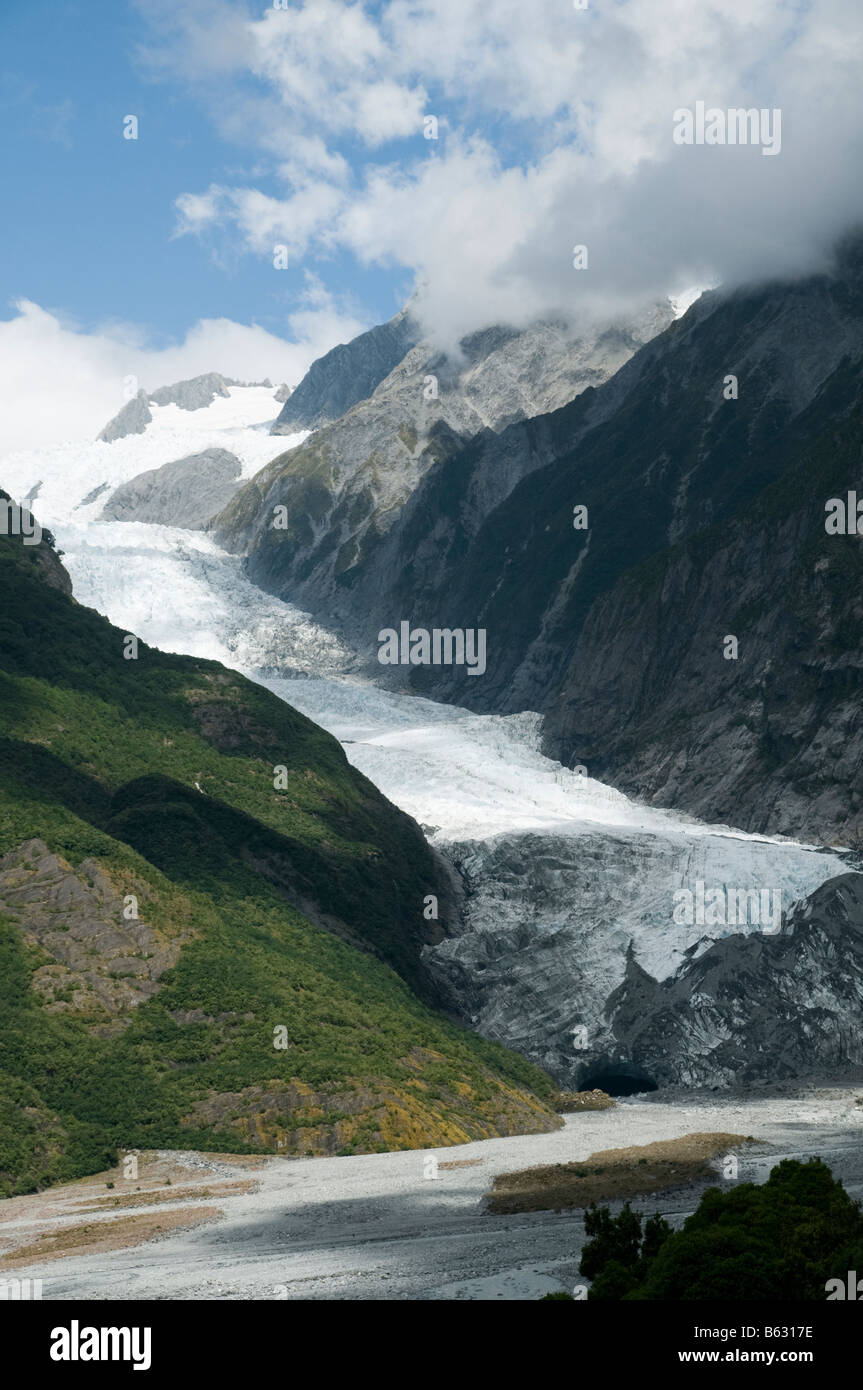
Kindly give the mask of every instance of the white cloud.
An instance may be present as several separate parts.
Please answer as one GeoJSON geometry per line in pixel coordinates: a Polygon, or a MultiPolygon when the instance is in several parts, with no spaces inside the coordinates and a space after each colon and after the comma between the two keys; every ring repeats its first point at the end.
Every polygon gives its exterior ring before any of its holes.
{"type": "Polygon", "coordinates": [[[180,195],[176,201],[176,206],[179,216],[177,230],[177,235],[200,232],[220,217],[220,201],[226,193],[216,185],[211,185],[210,189],[202,194],[188,193],[180,195]]]}
{"type": "Polygon", "coordinates": [[[421,129],[423,110],[426,98],[423,91],[409,91],[391,81],[377,81],[358,93],[354,117],[355,126],[368,144],[375,145],[394,138],[405,137],[415,134],[421,129]]]}
{"type": "Polygon", "coordinates": [[[203,236],[214,226],[227,223],[235,228],[244,247],[259,254],[272,256],[276,245],[287,245],[289,253],[302,256],[313,238],[322,246],[328,235],[328,227],[343,204],[343,196],[339,189],[325,182],[309,182],[287,199],[275,198],[254,188],[212,186],[203,194],[183,194],[176,201],[178,219],[175,235],[195,234],[203,236]]]}
{"type": "Polygon", "coordinates": [[[428,328],[444,341],[493,319],[525,319],[551,311],[602,312],[694,283],[737,282],[818,267],[835,236],[863,217],[863,85],[859,82],[863,45],[856,0],[721,0],[630,0],[624,5],[591,0],[585,11],[559,0],[386,0],[374,10],[346,0],[294,0],[289,9],[252,12],[224,2],[211,23],[241,33],[234,82],[209,86],[215,35],[200,58],[197,49],[198,0],[175,0],[163,60],[210,97],[215,120],[260,150],[288,152],[280,167],[289,195],[249,187],[190,192],[180,203],[181,231],[232,237],[250,251],[265,255],[276,232],[299,257],[347,251],[363,262],[404,267],[414,274],[428,328]],[[716,107],[782,108],[782,150],[769,160],[753,147],[678,147],[672,140],[673,112],[701,101],[716,107]],[[422,114],[439,117],[440,141],[422,139],[422,114]],[[589,271],[572,270],[573,245],[589,246],[589,271]]]}
{"type": "Polygon", "coordinates": [[[126,378],[133,375],[147,391],[213,370],[235,379],[298,383],[312,361],[340,341],[348,341],[369,325],[339,309],[314,280],[303,299],[303,306],[287,320],[295,341],[288,341],[254,325],[243,325],[224,318],[198,321],[181,343],[157,349],[148,345],[141,331],[132,325],[113,325],[91,332],[81,332],[28,300],[17,303],[15,317],[0,322],[0,437],[4,454],[20,449],[32,449],[81,438],[93,438],[124,403],[123,389],[126,378]]]}
{"type": "MultiPolygon", "coordinates": [[[[350,175],[350,166],[343,156],[327,149],[325,142],[318,136],[307,136],[293,135],[290,142],[290,157],[284,160],[277,168],[278,176],[287,182],[298,182],[309,173],[325,176],[331,182],[339,184],[346,182],[350,175]]],[[[281,148],[277,143],[276,148],[281,153],[281,148]]]]}

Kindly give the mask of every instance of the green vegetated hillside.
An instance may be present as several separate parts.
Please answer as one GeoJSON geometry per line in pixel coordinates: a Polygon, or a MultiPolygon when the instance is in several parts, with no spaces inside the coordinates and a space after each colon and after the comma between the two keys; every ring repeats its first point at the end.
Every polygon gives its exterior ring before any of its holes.
{"type": "Polygon", "coordinates": [[[455,1024],[442,1014],[419,959],[425,933],[441,926],[422,917],[425,894],[447,895],[434,859],[416,825],[349,766],[337,741],[265,690],[214,662],[167,655],[139,643],[137,660],[124,658],[124,634],[71,598],[69,580],[48,540],[34,548],[0,535],[0,1193],[8,1194],[92,1172],[116,1160],[117,1149],[167,1147],[315,1154],[436,1146],[499,1134],[555,1128],[553,1083],[531,1063],[455,1024]],[[287,768],[287,789],[273,786],[276,767],[287,768]]]}

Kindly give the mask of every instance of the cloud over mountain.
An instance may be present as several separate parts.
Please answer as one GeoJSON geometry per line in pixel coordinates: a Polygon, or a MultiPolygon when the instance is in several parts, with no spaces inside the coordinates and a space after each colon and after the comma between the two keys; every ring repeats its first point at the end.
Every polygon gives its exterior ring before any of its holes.
{"type": "Polygon", "coordinates": [[[255,10],[236,0],[213,5],[183,0],[143,6],[154,35],[144,59],[155,74],[190,84],[223,132],[254,155],[242,177],[206,181],[177,198],[178,231],[271,257],[276,242],[313,264],[345,252],[364,265],[402,268],[417,287],[425,327],[446,345],[470,329],[501,319],[521,323],[556,310],[587,317],[698,283],[731,283],[810,270],[823,263],[835,236],[863,217],[860,67],[863,39],[853,0],[814,0],[805,6],[750,0],[693,6],[688,0],[613,5],[591,0],[581,9],[565,1],[391,0],[374,7],[332,0],[255,10]],[[675,112],[699,102],[722,111],[741,108],[781,112],[781,148],[768,160],[758,145],[675,144],[675,112]],[[588,246],[588,270],[573,269],[573,246],[588,246]]]}
{"type": "Polygon", "coordinates": [[[113,324],[87,331],[65,322],[29,300],[18,301],[14,317],[0,321],[0,378],[4,387],[0,401],[0,453],[49,445],[77,437],[94,437],[107,418],[115,414],[128,398],[129,377],[147,390],[213,370],[240,380],[270,379],[294,384],[301,379],[311,362],[339,342],[349,340],[366,326],[350,315],[340,313],[320,287],[312,284],[303,307],[287,320],[293,342],[275,335],[259,326],[241,324],[225,318],[202,320],[192,326],[181,343],[153,346],[135,325],[113,324]]]}

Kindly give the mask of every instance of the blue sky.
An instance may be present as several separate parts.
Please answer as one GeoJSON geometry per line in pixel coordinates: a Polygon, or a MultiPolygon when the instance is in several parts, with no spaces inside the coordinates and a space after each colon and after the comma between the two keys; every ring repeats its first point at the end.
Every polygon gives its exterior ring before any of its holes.
{"type": "Polygon", "coordinates": [[[50,431],[97,428],[123,377],[134,372],[151,388],[204,370],[296,383],[315,357],[412,301],[428,337],[450,351],[472,329],[549,317],[614,321],[694,286],[743,283],[824,268],[837,235],[863,219],[863,20],[857,0],[593,0],[579,10],[568,0],[292,0],[278,6],[261,0],[0,0],[0,188],[0,380],[15,387],[0,404],[0,441],[31,438],[36,414],[50,431]],[[767,159],[757,144],[682,145],[674,140],[675,112],[697,105],[781,110],[782,147],[767,159]],[[55,420],[43,408],[46,375],[55,383],[55,420]],[[123,118],[138,116],[139,139],[123,139],[123,118]],[[274,246],[288,246],[289,269],[274,269],[274,246]],[[589,247],[589,264],[575,269],[573,247],[589,247]],[[424,121],[438,120],[438,139],[425,139],[424,121]]]}
{"type": "MultiPolygon", "coordinates": [[[[0,10],[0,108],[4,133],[0,151],[4,214],[0,223],[0,318],[8,316],[13,300],[28,298],[87,329],[115,320],[140,325],[154,344],[181,336],[196,319],[220,316],[261,325],[278,334],[305,287],[302,267],[297,263],[275,276],[269,258],[224,250],[217,258],[193,238],[172,236],[176,223],[175,201],[184,191],[234,179],[254,161],[249,146],[224,139],[199,101],[187,95],[182,80],[153,80],[136,53],[151,35],[139,9],[120,0],[3,0],[0,10]],[[138,141],[122,139],[122,118],[132,112],[140,118],[138,141]]],[[[403,272],[359,267],[353,257],[337,254],[326,259],[326,281],[336,295],[349,295],[353,311],[371,323],[390,316],[398,306],[399,290],[408,285],[403,272]]]]}

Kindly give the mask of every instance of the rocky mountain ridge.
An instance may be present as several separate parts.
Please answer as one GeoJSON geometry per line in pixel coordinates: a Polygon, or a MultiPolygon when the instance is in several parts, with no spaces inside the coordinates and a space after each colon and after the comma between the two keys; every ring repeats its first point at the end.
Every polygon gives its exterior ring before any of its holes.
{"type": "Polygon", "coordinates": [[[436,429],[416,438],[391,384],[258,475],[217,520],[217,534],[228,547],[245,553],[248,574],[261,587],[293,598],[352,642],[359,665],[376,669],[379,630],[400,625],[486,630],[489,657],[482,679],[468,679],[464,667],[417,665],[375,670],[422,693],[483,711],[543,711],[548,750],[635,795],[749,829],[852,841],[860,833],[863,730],[859,716],[861,551],[855,538],[825,532],[825,506],[858,486],[863,352],[863,242],[852,236],[839,249],[832,274],[701,296],[684,317],[647,341],[608,381],[549,413],[464,436],[471,423],[443,406],[436,429]],[[289,501],[290,530],[277,533],[269,523],[276,500],[289,501]]]}
{"type": "MultiPolygon", "coordinates": [[[[311,603],[334,618],[351,607],[340,602],[373,564],[376,575],[389,532],[400,533],[410,505],[442,463],[480,432],[493,450],[501,440],[496,480],[484,502],[487,507],[514,481],[509,461],[517,456],[507,439],[507,424],[561,404],[609,377],[672,318],[670,306],[656,304],[628,323],[577,328],[561,323],[536,323],[521,331],[493,328],[464,340],[461,359],[449,359],[425,341],[413,345],[366,399],[261,470],[213,522],[213,534],[227,548],[248,554],[248,577],[270,591],[304,605],[311,603]],[[287,525],[274,526],[275,507],[287,508],[287,525]]],[[[327,370],[353,371],[353,357],[334,358],[327,370]]],[[[295,391],[285,409],[306,397],[305,381],[295,391]]],[[[292,427],[316,417],[311,405],[308,414],[291,416],[292,427]]]]}
{"type": "MultiPolygon", "coordinates": [[[[153,418],[150,406],[175,405],[184,411],[194,411],[207,408],[217,397],[228,398],[231,387],[258,386],[273,389],[269,379],[253,383],[241,382],[218,373],[211,372],[170,384],[151,392],[140,388],[96,437],[102,442],[111,443],[132,434],[143,434],[153,418]]],[[[277,401],[286,398],[281,394],[288,389],[282,385],[274,396],[277,401]]]]}

